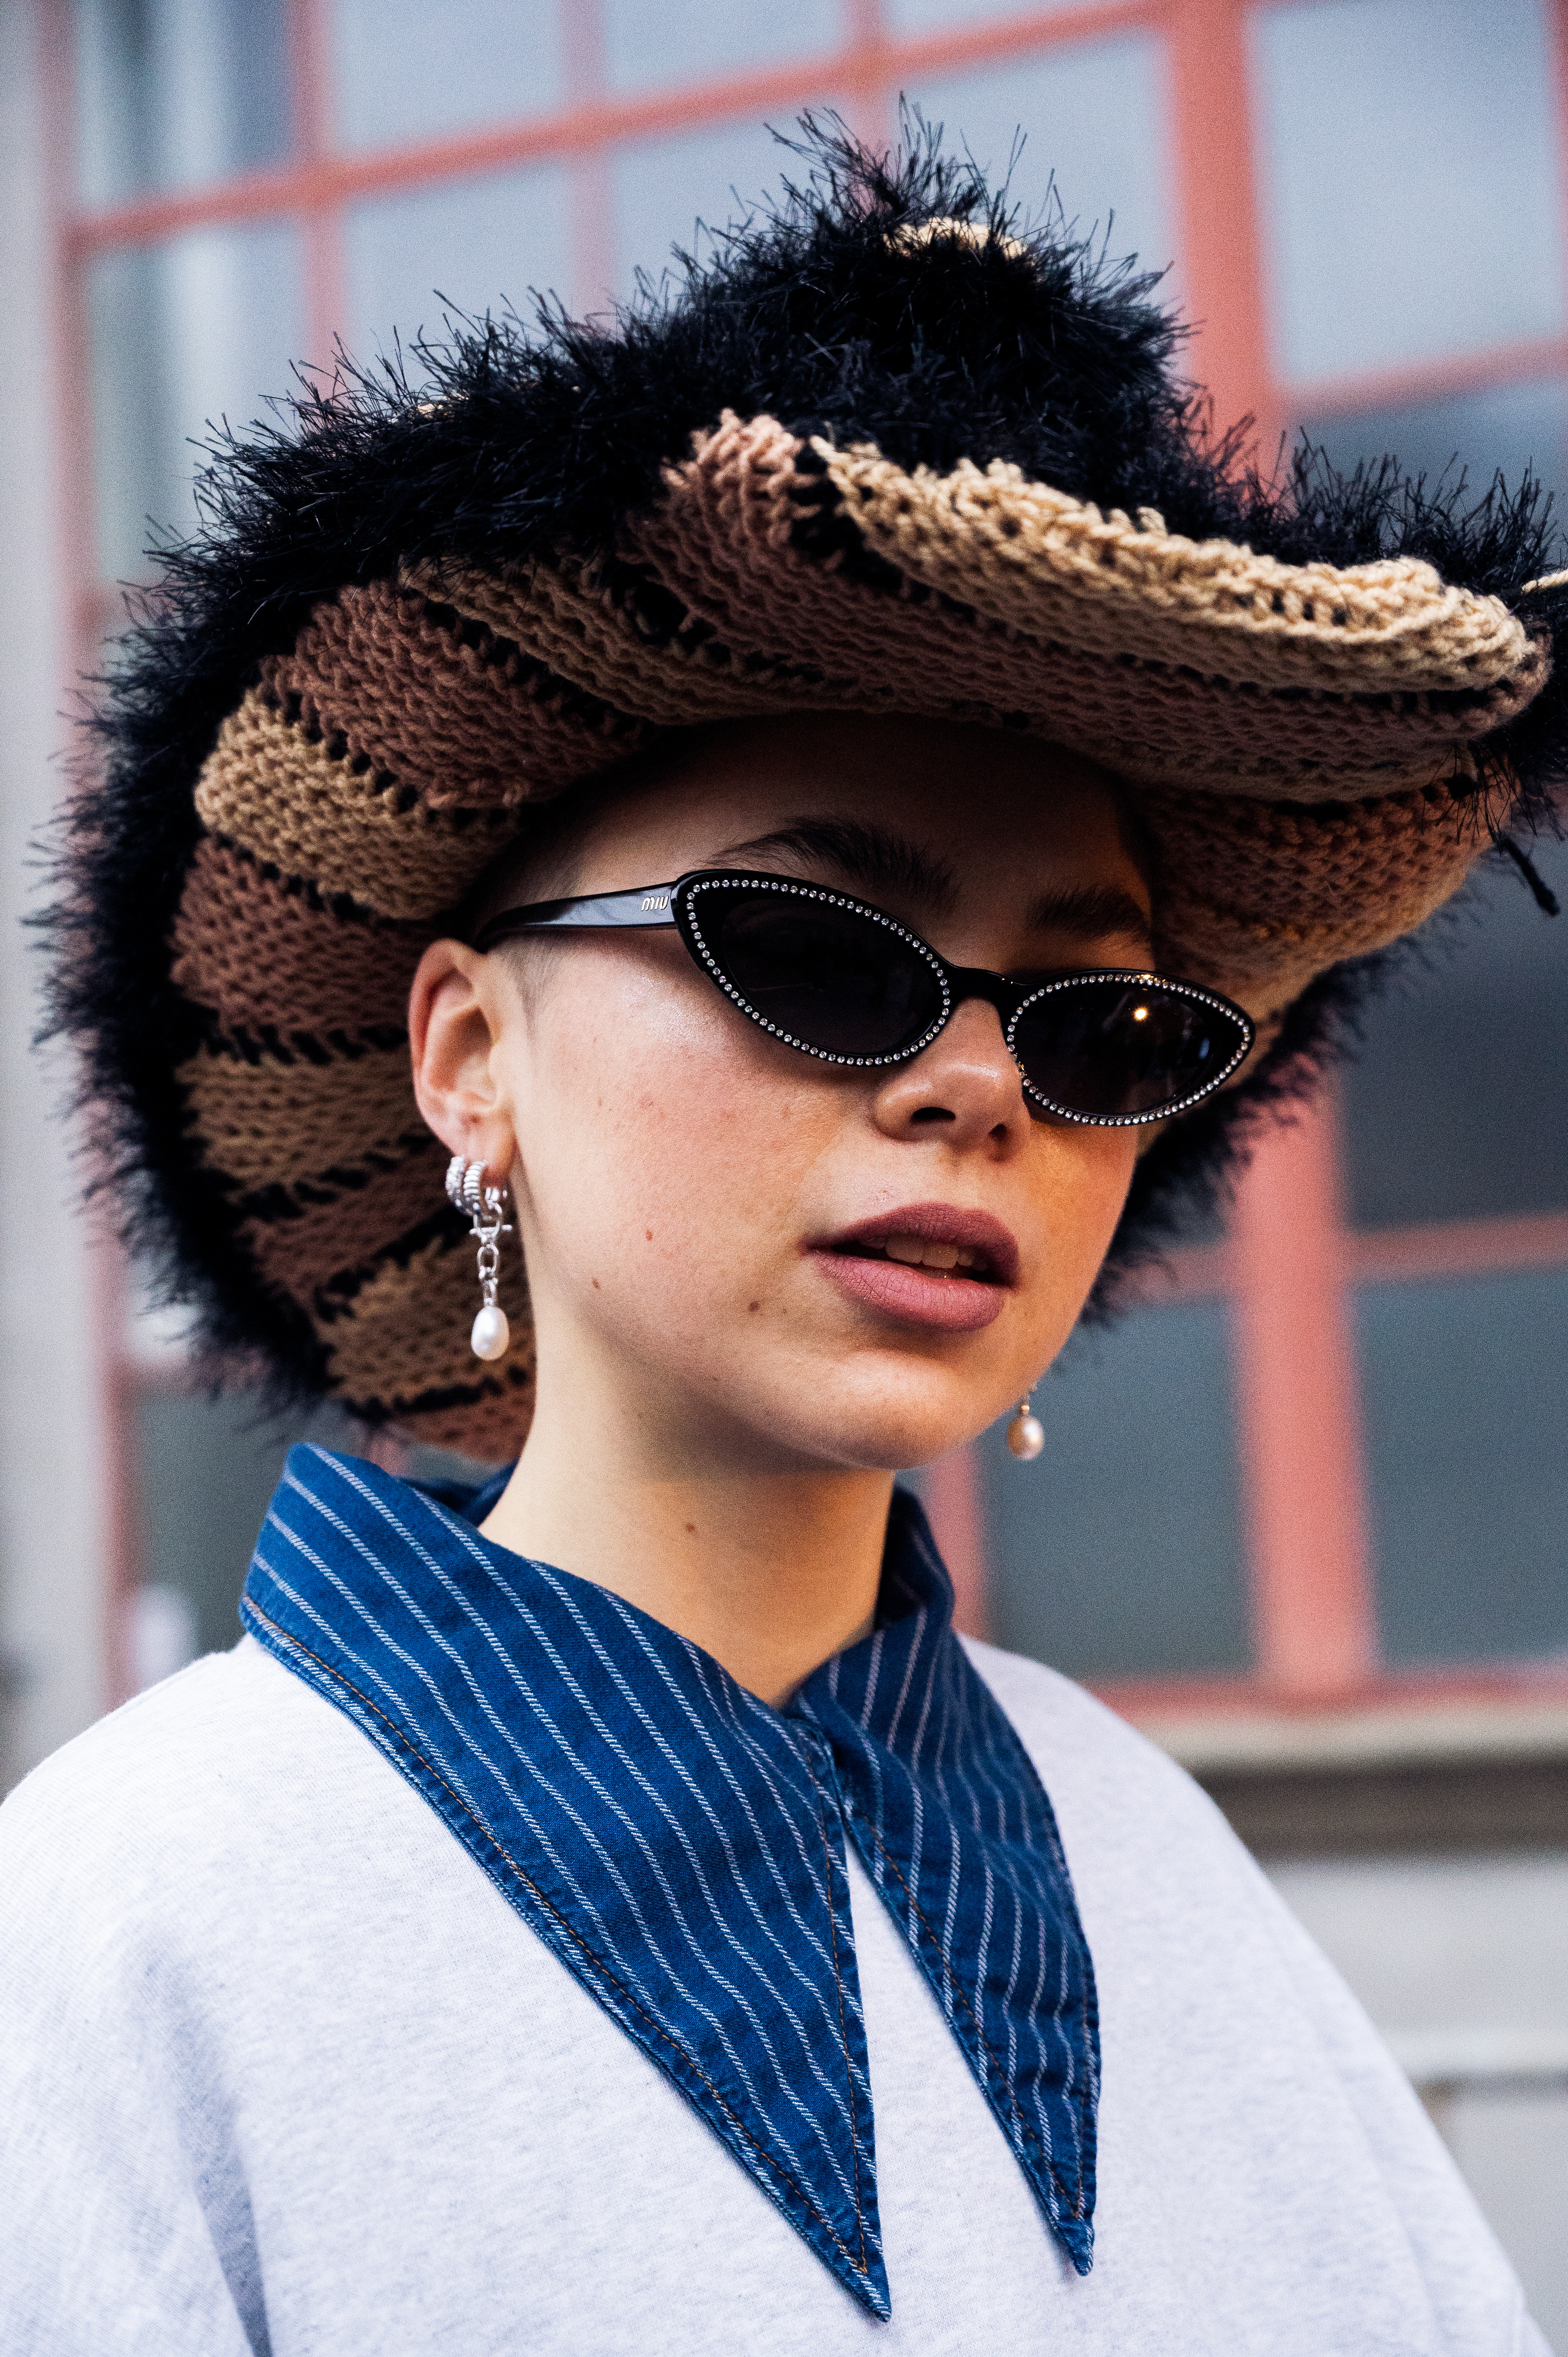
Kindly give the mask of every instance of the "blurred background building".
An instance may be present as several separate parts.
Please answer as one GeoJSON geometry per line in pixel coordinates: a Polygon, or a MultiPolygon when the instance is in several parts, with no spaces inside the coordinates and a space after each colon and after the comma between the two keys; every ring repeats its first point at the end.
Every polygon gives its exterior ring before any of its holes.
{"type": "MultiPolygon", "coordinates": [[[[1099,0],[1014,12],[983,0],[5,0],[0,10],[0,311],[6,331],[0,596],[0,1060],[6,1122],[0,1158],[0,1566],[6,1781],[141,1684],[234,1635],[234,1599],[286,1439],[245,1401],[193,1388],[177,1313],[154,1309],[91,1215],[60,1114],[70,1071],[30,1051],[38,977],[19,920],[40,890],[35,846],[59,794],[70,686],[120,626],[122,585],[146,578],[149,525],[184,529],[209,420],[242,426],[306,365],[416,350],[444,319],[554,288],[574,309],[603,312],[785,177],[794,161],[768,135],[811,104],[883,139],[907,95],[1037,212],[1047,204],[1168,275],[1222,425],[1251,413],[1264,453],[1302,427],[1342,465],[1388,451],[1436,475],[1462,453],[1477,495],[1497,468],[1568,487],[1568,6],[1559,0],[1099,0]]],[[[1224,1228],[1192,1235],[1115,1330],[1080,1336],[1037,1398],[1050,1446],[1026,1470],[991,1438],[921,1477],[961,1583],[968,1625],[1086,1678],[1197,1771],[1395,2041],[1526,2278],[1542,2324],[1568,2350],[1568,942],[1511,869],[1492,859],[1384,1001],[1334,1102],[1268,1143],[1224,1228]]],[[[1547,845],[1538,865],[1568,901],[1568,853],[1547,845]]]]}

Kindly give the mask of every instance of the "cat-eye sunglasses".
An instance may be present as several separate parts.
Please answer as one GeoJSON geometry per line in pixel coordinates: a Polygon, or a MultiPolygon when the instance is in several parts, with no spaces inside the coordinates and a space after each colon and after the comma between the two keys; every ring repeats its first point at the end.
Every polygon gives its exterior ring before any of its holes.
{"type": "Polygon", "coordinates": [[[565,931],[675,927],[693,959],[746,1017],[793,1050],[842,1066],[874,1069],[906,1063],[935,1040],[962,1000],[979,996],[995,1007],[1027,1096],[1047,1114],[1090,1125],[1131,1126],[1185,1114],[1210,1095],[1238,1071],[1253,1043],[1253,1025],[1239,1006],[1198,985],[1135,969],[1092,969],[1017,976],[954,965],[899,920],[865,901],[800,879],[749,871],[703,869],[665,884],[541,902],[503,911],[479,928],[472,946],[485,952],[507,941],[565,931]]]}

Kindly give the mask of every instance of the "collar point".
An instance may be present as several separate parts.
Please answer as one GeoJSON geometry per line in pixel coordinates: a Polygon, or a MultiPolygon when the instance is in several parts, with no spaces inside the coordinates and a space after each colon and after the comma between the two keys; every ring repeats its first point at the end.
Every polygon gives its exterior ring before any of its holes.
{"type": "Polygon", "coordinates": [[[860,2277],[856,2286],[857,2294],[862,2303],[878,2321],[890,2322],[892,2312],[890,2293],[885,2275],[875,2278],[867,2276],[860,2277]]]}
{"type": "Polygon", "coordinates": [[[1069,2257],[1076,2273],[1081,2276],[1089,2276],[1092,2266],[1094,2235],[1091,2222],[1085,2221],[1058,2222],[1056,2231],[1069,2257]]]}

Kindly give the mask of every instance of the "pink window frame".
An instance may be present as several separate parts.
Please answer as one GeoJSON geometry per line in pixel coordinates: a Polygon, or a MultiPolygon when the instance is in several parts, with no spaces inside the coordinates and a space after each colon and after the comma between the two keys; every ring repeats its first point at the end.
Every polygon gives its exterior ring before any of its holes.
{"type": "MultiPolygon", "coordinates": [[[[1434,363],[1287,385],[1273,371],[1266,322],[1249,45],[1251,18],[1289,0],[1112,0],[997,15],[928,37],[894,38],[879,0],[843,0],[844,41],[831,54],[617,98],[605,85],[601,0],[562,0],[570,103],[557,111],[445,137],[353,153],[334,149],[324,0],[289,0],[295,152],[286,165],[87,213],[74,202],[74,77],[70,0],[46,0],[43,16],[56,245],[62,536],[72,588],[79,668],[88,668],[115,606],[95,572],[84,281],[94,256],[202,226],[282,216],[302,224],[311,353],[325,359],[343,316],[342,230],[345,208],[358,199],[549,159],[573,174],[573,277],[579,291],[610,282],[608,162],[621,144],[831,102],[867,134],[888,129],[897,92],[931,75],[1023,58],[1124,30],[1155,33],[1163,45],[1185,299],[1197,327],[1192,356],[1222,425],[1251,414],[1265,450],[1295,418],[1472,391],[1568,369],[1568,336],[1517,342],[1434,363]]],[[[1568,1695],[1568,1674],[1536,1663],[1387,1674],[1379,1665],[1350,1303],[1355,1286],[1568,1265],[1568,1214],[1467,1221],[1357,1234],[1345,1222],[1333,1096],[1315,1113],[1270,1136],[1244,1181],[1226,1246],[1182,1251],[1146,1287],[1151,1300],[1222,1297],[1230,1303],[1254,1664],[1245,1674],[1115,1682],[1101,1691],[1133,1716],[1381,1702],[1568,1695]]],[[[983,1530],[973,1452],[959,1451],[932,1470],[932,1507],[958,1580],[962,1620],[979,1633],[987,1622],[983,1530]]],[[[113,1318],[106,1322],[104,1364],[119,1444],[117,1601],[136,1579],[131,1428],[134,1387],[142,1382],[113,1318]]],[[[1550,0],[1558,119],[1568,132],[1568,0],[1550,0]]]]}

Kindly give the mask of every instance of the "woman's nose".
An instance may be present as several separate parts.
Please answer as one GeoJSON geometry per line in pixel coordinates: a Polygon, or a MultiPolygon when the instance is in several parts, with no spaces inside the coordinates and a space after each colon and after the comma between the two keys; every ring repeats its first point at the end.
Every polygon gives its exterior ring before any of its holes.
{"type": "Polygon", "coordinates": [[[1006,1045],[997,1010],[982,998],[963,1000],[940,1036],[911,1062],[895,1069],[876,1091],[873,1115],[884,1135],[913,1142],[935,1139],[958,1151],[987,1142],[993,1151],[1014,1151],[1027,1135],[1029,1115],[1017,1067],[1006,1045]]]}

